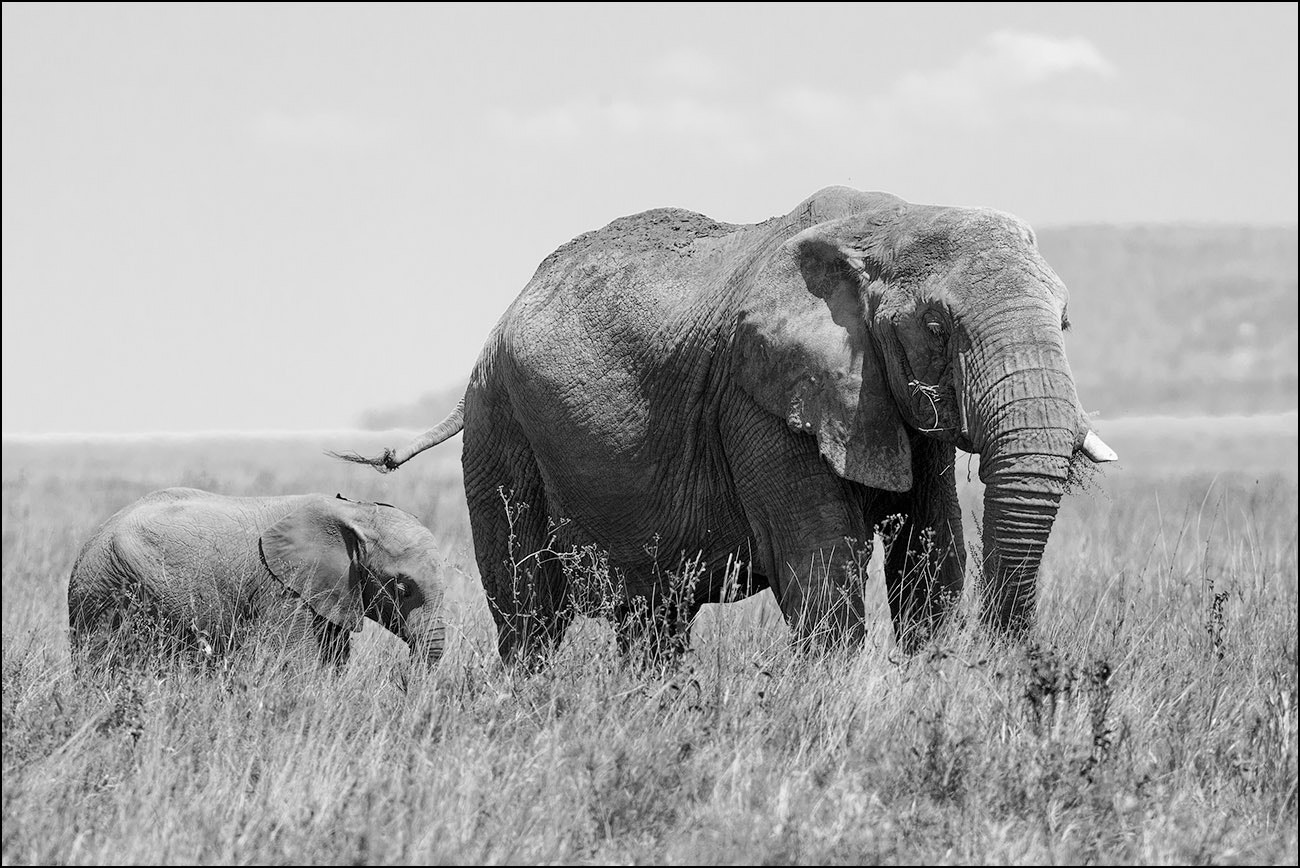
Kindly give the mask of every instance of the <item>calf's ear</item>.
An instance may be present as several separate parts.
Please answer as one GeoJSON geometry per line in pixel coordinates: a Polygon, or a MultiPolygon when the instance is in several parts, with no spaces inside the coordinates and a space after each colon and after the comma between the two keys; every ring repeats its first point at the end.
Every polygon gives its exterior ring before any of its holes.
{"type": "Polygon", "coordinates": [[[360,593],[363,573],[364,540],[355,527],[337,510],[325,503],[308,503],[290,513],[263,532],[259,542],[262,557],[270,573],[301,597],[315,613],[336,625],[354,632],[360,631],[363,613],[360,593]]]}

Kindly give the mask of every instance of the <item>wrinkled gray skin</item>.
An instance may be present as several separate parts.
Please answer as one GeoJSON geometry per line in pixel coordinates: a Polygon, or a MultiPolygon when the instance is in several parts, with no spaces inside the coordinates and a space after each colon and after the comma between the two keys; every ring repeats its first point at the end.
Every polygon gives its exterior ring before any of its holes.
{"type": "MultiPolygon", "coordinates": [[[[954,446],[978,454],[984,484],[985,620],[1000,636],[1020,637],[1033,623],[1037,569],[1067,480],[1068,464],[1090,435],[1063,348],[1067,290],[1040,255],[1028,225],[993,210],[912,205],[891,195],[836,187],[820,191],[786,215],[755,225],[726,225],[689,211],[663,208],[623,218],[566,244],[546,259],[490,335],[456,413],[401,451],[364,461],[388,470],[464,427],[463,468],[477,558],[504,657],[544,650],[562,637],[578,599],[556,558],[520,555],[593,543],[606,551],[633,599],[665,601],[668,574],[699,553],[705,574],[681,613],[659,612],[668,623],[686,623],[701,604],[722,598],[729,560],[749,564],[739,577],[742,595],[770,587],[796,636],[837,643],[863,636],[861,545],[887,515],[904,517],[883,568],[896,636],[909,652],[931,635],[962,590],[966,554],[955,487],[954,446]],[[501,490],[529,508],[508,518],[501,490]]],[[[1093,460],[1114,459],[1099,439],[1088,439],[1093,460]]],[[[619,614],[625,636],[635,619],[624,605],[619,614]]]]}
{"type": "Polygon", "coordinates": [[[321,661],[342,666],[350,655],[350,636],[368,616],[411,645],[413,657],[436,665],[444,650],[441,563],[432,534],[412,516],[394,507],[317,495],[270,497],[229,497],[189,488],[172,488],[151,493],[112,516],[84,545],[72,570],[68,591],[69,623],[74,651],[98,660],[115,651],[109,642],[122,642],[121,629],[164,637],[167,645],[216,658],[232,651],[252,635],[280,643],[295,655],[318,655],[321,661]]]}

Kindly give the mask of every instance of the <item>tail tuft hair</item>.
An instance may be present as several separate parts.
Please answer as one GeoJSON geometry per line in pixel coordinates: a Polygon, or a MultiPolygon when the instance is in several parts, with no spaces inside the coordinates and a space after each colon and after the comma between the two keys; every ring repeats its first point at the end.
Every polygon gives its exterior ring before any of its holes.
{"type": "Polygon", "coordinates": [[[395,460],[394,453],[391,448],[386,448],[381,455],[371,458],[366,457],[355,452],[344,452],[326,451],[325,454],[333,458],[343,461],[371,466],[380,473],[386,473],[396,469],[400,466],[395,460]]]}

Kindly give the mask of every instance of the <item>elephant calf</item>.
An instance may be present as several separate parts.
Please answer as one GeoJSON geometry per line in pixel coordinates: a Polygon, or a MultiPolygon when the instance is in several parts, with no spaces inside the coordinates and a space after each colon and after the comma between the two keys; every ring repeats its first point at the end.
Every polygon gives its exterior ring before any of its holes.
{"type": "Polygon", "coordinates": [[[230,497],[194,489],[172,488],[153,492],[115,514],[85,543],[73,567],[68,588],[69,623],[74,656],[93,662],[124,652],[130,643],[160,639],[165,647],[213,658],[229,654],[253,635],[280,644],[291,654],[316,653],[322,662],[344,665],[350,655],[350,633],[360,632],[362,616],[371,618],[408,643],[414,657],[435,665],[442,656],[445,633],[441,563],[432,534],[410,514],[391,506],[316,495],[269,497],[230,497]]]}

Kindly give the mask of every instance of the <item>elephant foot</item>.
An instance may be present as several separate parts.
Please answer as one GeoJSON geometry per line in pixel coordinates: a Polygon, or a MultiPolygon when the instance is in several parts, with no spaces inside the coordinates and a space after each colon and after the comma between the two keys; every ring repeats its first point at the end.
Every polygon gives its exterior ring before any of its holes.
{"type": "Polygon", "coordinates": [[[552,654],[561,643],[573,616],[573,612],[566,608],[548,615],[538,613],[505,615],[494,611],[497,628],[497,646],[499,655],[504,665],[530,672],[538,671],[546,666],[552,654]]]}
{"type": "Polygon", "coordinates": [[[778,603],[792,632],[792,643],[797,650],[817,653],[831,648],[844,647],[856,648],[864,643],[866,634],[863,589],[865,563],[860,567],[842,557],[816,567],[808,575],[792,576],[781,589],[778,603]]]}

